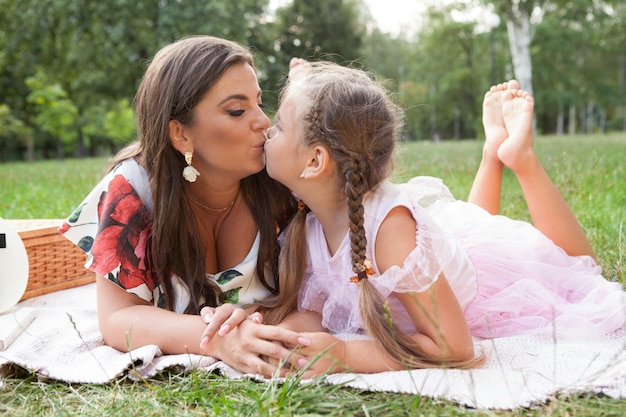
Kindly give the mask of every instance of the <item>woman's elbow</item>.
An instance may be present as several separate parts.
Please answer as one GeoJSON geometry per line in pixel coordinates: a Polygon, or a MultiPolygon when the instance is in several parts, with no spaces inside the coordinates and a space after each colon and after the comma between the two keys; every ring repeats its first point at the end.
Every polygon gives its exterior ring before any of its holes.
{"type": "Polygon", "coordinates": [[[105,345],[109,346],[121,351],[125,351],[129,350],[128,340],[127,336],[129,332],[121,329],[120,326],[116,326],[114,316],[111,314],[104,315],[99,313],[98,318],[98,326],[105,345]]]}

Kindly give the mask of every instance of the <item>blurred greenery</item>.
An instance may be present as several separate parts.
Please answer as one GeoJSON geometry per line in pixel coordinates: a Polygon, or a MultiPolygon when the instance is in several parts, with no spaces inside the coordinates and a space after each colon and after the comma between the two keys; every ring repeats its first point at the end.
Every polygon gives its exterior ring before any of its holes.
{"type": "Polygon", "coordinates": [[[465,139],[481,137],[480,110],[483,95],[494,79],[500,82],[515,76],[507,28],[510,10],[531,11],[529,34],[535,34],[529,47],[532,60],[532,86],[536,101],[536,124],[538,133],[600,133],[626,130],[626,84],[626,3],[620,0],[524,0],[489,0],[421,1],[428,8],[412,28],[393,34],[380,32],[364,0],[290,0],[276,10],[269,9],[269,0],[211,1],[181,0],[100,0],[0,0],[0,162],[71,157],[109,156],[136,136],[130,104],[147,63],[161,47],[184,36],[208,34],[238,41],[254,51],[268,114],[275,112],[277,98],[290,58],[328,59],[369,69],[393,92],[396,100],[407,108],[405,136],[408,140],[465,139]],[[486,27],[486,14],[497,11],[502,22],[494,28],[486,27]]]}

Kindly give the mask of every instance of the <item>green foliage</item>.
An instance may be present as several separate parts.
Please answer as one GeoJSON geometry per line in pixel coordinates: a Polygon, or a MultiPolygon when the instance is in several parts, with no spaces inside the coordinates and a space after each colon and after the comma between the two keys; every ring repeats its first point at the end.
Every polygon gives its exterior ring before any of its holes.
{"type": "Polygon", "coordinates": [[[211,1],[177,0],[0,0],[0,103],[11,110],[0,118],[0,160],[45,158],[67,154],[96,156],[117,148],[135,135],[127,110],[121,103],[131,103],[147,62],[164,45],[188,35],[207,34],[223,37],[246,44],[254,51],[269,116],[276,110],[277,94],[287,72],[288,60],[294,56],[315,59],[330,59],[342,63],[356,62],[374,73],[393,91],[398,102],[406,107],[406,137],[410,139],[481,137],[480,114],[482,96],[491,84],[491,52],[494,51],[496,81],[503,81],[513,77],[506,25],[507,9],[515,5],[534,11],[535,36],[531,48],[538,131],[547,133],[572,131],[597,132],[626,130],[626,30],[626,3],[621,0],[456,0],[452,2],[423,1],[429,8],[413,38],[403,35],[395,37],[373,28],[363,0],[292,0],[271,16],[267,12],[269,0],[211,1]],[[490,34],[484,26],[483,17],[470,18],[476,5],[489,6],[499,13],[503,22],[490,34]],[[45,73],[46,82],[37,90],[30,89],[25,80],[39,77],[38,68],[45,73]],[[42,94],[47,96],[44,107],[31,98],[42,94]]]}
{"type": "Polygon", "coordinates": [[[118,101],[106,114],[104,126],[104,133],[109,137],[114,138],[114,143],[117,145],[122,145],[135,137],[136,126],[133,112],[130,103],[126,100],[123,99],[118,101]]]}
{"type": "MultiPolygon", "coordinates": [[[[94,128],[92,115],[118,111],[119,100],[129,100],[133,97],[147,61],[164,45],[185,36],[207,34],[228,38],[244,43],[258,35],[261,17],[269,0],[212,1],[204,2],[151,0],[147,1],[113,0],[96,1],[78,0],[0,0],[0,41],[4,48],[0,56],[0,101],[10,106],[17,118],[34,128],[40,124],[31,117],[34,111],[27,99],[31,92],[24,80],[36,75],[35,68],[45,68],[46,77],[67,94],[67,102],[77,109],[74,128],[64,132],[64,136],[76,138],[74,146],[79,155],[88,147],[94,152],[101,145],[116,146],[119,141],[119,131],[112,137],[105,137],[112,132],[94,128]]],[[[49,128],[51,123],[48,119],[44,125],[49,128]]],[[[51,129],[43,130],[47,134],[51,129]]]]}
{"type": "Polygon", "coordinates": [[[19,150],[22,145],[27,147],[32,146],[32,129],[26,126],[24,122],[15,116],[7,104],[0,104],[0,162],[15,159],[15,155],[19,150]]]}
{"type": "Polygon", "coordinates": [[[359,20],[359,12],[355,0],[319,0],[314,2],[306,0],[293,0],[290,4],[278,10],[276,16],[276,28],[277,38],[275,43],[285,57],[285,64],[293,57],[299,57],[312,60],[326,59],[341,63],[350,62],[360,57],[360,49],[364,32],[359,20]]]}
{"type": "Polygon", "coordinates": [[[26,84],[32,92],[26,98],[27,103],[31,104],[35,114],[34,122],[39,129],[61,139],[63,142],[68,142],[73,139],[75,131],[74,127],[78,113],[77,109],[74,105],[68,98],[67,92],[57,83],[51,83],[41,68],[34,75],[26,79],[26,84]]]}
{"type": "MultiPolygon", "coordinates": [[[[462,6],[455,5],[447,7],[434,7],[429,10],[426,23],[419,36],[419,41],[410,44],[409,59],[404,60],[402,83],[399,87],[398,101],[404,106],[410,109],[407,113],[407,130],[410,138],[473,138],[479,136],[481,131],[477,129],[476,120],[480,120],[479,111],[483,95],[489,86],[489,66],[485,65],[486,39],[476,35],[476,22],[455,22],[451,13],[463,11],[462,6]]],[[[368,58],[366,62],[380,62],[380,60],[368,58]]]]}

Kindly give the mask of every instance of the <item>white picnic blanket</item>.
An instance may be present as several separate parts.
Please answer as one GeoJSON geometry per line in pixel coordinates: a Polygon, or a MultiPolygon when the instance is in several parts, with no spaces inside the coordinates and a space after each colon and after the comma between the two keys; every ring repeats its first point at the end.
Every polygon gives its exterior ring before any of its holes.
{"type": "MultiPolygon", "coordinates": [[[[557,394],[585,392],[602,393],[615,398],[626,398],[626,336],[622,334],[610,338],[578,341],[559,341],[538,337],[511,337],[478,342],[479,347],[485,349],[489,359],[482,368],[471,370],[453,370],[435,369],[387,372],[374,374],[337,374],[326,377],[325,382],[373,391],[386,391],[420,395],[449,400],[470,407],[492,409],[511,409],[543,402],[557,394]]],[[[166,369],[184,370],[192,368],[209,371],[218,371],[229,378],[256,377],[242,374],[220,361],[197,355],[163,355],[156,346],[148,346],[128,352],[121,352],[105,345],[98,330],[95,309],[95,284],[91,284],[22,301],[17,308],[33,308],[35,317],[20,335],[0,355],[0,377],[6,376],[12,366],[16,365],[51,379],[74,383],[107,383],[123,375],[149,378],[166,369]]]]}

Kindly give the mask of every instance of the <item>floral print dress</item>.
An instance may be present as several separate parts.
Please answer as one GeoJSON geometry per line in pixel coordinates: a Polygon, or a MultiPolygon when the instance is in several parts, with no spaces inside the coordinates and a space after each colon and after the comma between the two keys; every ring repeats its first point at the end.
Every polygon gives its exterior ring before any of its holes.
{"type": "MultiPolygon", "coordinates": [[[[148,176],[144,169],[132,158],[121,163],[105,176],[61,226],[59,231],[88,255],[85,267],[98,274],[106,277],[120,287],[157,306],[165,308],[164,295],[154,272],[151,268],[149,255],[152,226],[152,212],[153,206],[148,176]]],[[[239,305],[245,305],[267,297],[271,294],[259,281],[256,272],[256,263],[260,239],[259,234],[245,259],[234,268],[214,274],[207,274],[207,278],[215,281],[223,291],[227,302],[239,305]]],[[[183,312],[189,303],[189,292],[182,280],[173,274],[172,279],[175,294],[174,311],[183,312]]]]}

